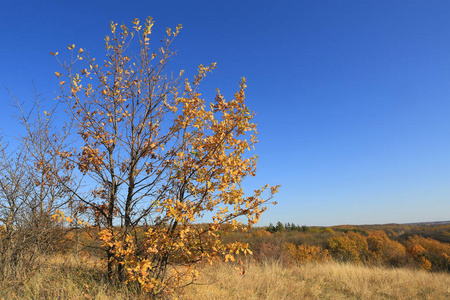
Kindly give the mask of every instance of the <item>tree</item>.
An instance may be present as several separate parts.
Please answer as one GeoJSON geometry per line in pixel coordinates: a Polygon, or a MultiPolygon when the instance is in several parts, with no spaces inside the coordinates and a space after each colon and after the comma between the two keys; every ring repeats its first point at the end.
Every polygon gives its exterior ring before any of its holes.
{"type": "Polygon", "coordinates": [[[384,231],[373,231],[368,235],[367,239],[368,247],[372,260],[391,265],[396,266],[400,266],[404,265],[405,261],[406,251],[405,247],[397,241],[393,241],[389,239],[384,231]]]}
{"type": "Polygon", "coordinates": [[[283,261],[288,264],[302,264],[310,262],[323,262],[330,261],[331,257],[328,250],[322,248],[317,246],[311,246],[302,244],[300,245],[296,245],[292,243],[287,242],[282,245],[283,261]]]}
{"type": "Polygon", "coordinates": [[[270,223],[267,228],[267,231],[271,233],[274,233],[276,230],[275,226],[271,223],[270,223]]]}
{"type": "Polygon", "coordinates": [[[285,224],[285,229],[288,231],[292,230],[291,224],[289,222],[285,224]]]}
{"type": "Polygon", "coordinates": [[[285,229],[283,224],[279,221],[278,221],[276,225],[276,231],[279,232],[283,232],[285,229]]]}
{"type": "Polygon", "coordinates": [[[327,241],[327,245],[328,249],[335,259],[342,261],[358,263],[367,261],[368,251],[368,244],[365,236],[350,231],[346,234],[341,235],[337,235],[330,237],[327,241]]]}
{"type": "Polygon", "coordinates": [[[53,128],[53,118],[56,107],[48,111],[43,111],[41,99],[35,90],[35,98],[28,112],[14,97],[14,104],[16,108],[16,118],[25,130],[24,134],[16,138],[17,148],[10,147],[10,143],[0,140],[0,273],[6,278],[5,270],[17,270],[16,266],[20,264],[24,265],[27,272],[37,269],[36,262],[37,255],[54,251],[59,232],[59,221],[62,216],[60,209],[67,206],[71,199],[72,191],[76,190],[73,180],[71,167],[61,156],[65,152],[60,150],[68,145],[68,126],[59,131],[53,128]]]}
{"type": "Polygon", "coordinates": [[[218,231],[236,230],[243,225],[241,217],[246,217],[248,227],[256,223],[278,187],[265,186],[246,197],[241,184],[245,176],[255,176],[257,157],[245,155],[256,143],[256,124],[252,123],[253,114],[244,104],[246,83],[243,77],[233,100],[227,101],[219,91],[211,104],[200,97],[199,86],[203,78],[216,67],[215,62],[209,66],[200,65],[193,81],[182,80],[183,72],[176,76],[166,73],[167,62],[175,53],[170,50],[170,45],[181,29],[179,24],[173,32],[169,27],[161,48],[152,51],[149,44],[153,20],[149,17],[143,26],[135,18],[132,30],[121,24],[120,34],[116,24],[111,22],[111,35],[106,37],[106,60],[99,65],[84,49],[75,50],[75,45],[68,46],[73,58],[70,62],[60,61],[64,71],[55,73],[61,80],[61,97],[67,104],[71,116],[78,127],[81,148],[64,157],[92,180],[89,193],[77,193],[80,213],[91,213],[98,228],[107,254],[109,276],[128,281],[138,281],[144,290],[154,293],[194,280],[197,274],[196,263],[203,260],[211,261],[218,256],[233,260],[232,253],[249,252],[246,244],[236,243],[226,245],[221,243],[218,231]],[[209,223],[201,225],[194,224],[208,213],[213,215],[209,223]],[[265,198],[262,194],[267,188],[269,193],[265,198]]]}
{"type": "Polygon", "coordinates": [[[447,243],[442,243],[438,241],[431,238],[427,238],[420,236],[415,235],[408,238],[405,243],[407,247],[407,252],[422,268],[435,271],[450,271],[450,245],[447,243]]]}

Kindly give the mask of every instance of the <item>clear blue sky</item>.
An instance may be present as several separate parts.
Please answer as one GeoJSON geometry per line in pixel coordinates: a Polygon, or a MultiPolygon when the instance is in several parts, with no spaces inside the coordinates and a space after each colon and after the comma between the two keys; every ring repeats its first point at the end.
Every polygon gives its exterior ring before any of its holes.
{"type": "Polygon", "coordinates": [[[184,28],[174,47],[180,51],[172,66],[173,70],[186,69],[191,75],[198,64],[207,64],[217,61],[218,69],[203,84],[204,95],[212,95],[215,88],[220,88],[227,98],[231,98],[242,75],[248,79],[247,105],[257,113],[259,141],[256,152],[260,157],[257,177],[247,181],[249,189],[266,183],[283,185],[276,199],[279,204],[271,207],[261,220],[263,225],[280,220],[306,225],[358,224],[450,220],[450,1],[440,1],[157,1],[21,1],[3,0],[0,5],[0,104],[0,127],[5,134],[14,135],[18,128],[10,117],[12,111],[5,86],[23,100],[30,99],[33,82],[41,94],[52,100],[59,85],[54,75],[59,66],[49,51],[63,53],[69,43],[87,49],[98,58],[102,57],[103,40],[108,31],[109,21],[129,24],[134,17],[144,19],[151,15],[155,20],[155,36],[181,22],[184,28]]]}

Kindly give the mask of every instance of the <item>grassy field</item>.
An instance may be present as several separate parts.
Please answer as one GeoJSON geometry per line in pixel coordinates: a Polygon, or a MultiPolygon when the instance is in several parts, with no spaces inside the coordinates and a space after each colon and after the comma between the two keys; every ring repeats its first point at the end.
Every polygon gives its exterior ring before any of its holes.
{"type": "Polygon", "coordinates": [[[285,267],[276,262],[269,262],[254,266],[249,266],[244,275],[237,275],[238,271],[229,265],[222,264],[212,267],[208,270],[210,281],[215,283],[209,285],[193,286],[185,289],[181,299],[333,299],[450,299],[450,274],[444,273],[436,274],[415,270],[368,267],[334,263],[318,264],[308,264],[299,266],[285,267]]]}
{"type": "MultiPolygon", "coordinates": [[[[239,275],[243,270],[236,270],[234,265],[221,263],[206,267],[197,285],[191,285],[177,292],[170,298],[187,299],[450,299],[450,273],[432,273],[420,270],[377,268],[335,263],[313,264],[286,267],[275,261],[258,264],[247,263],[245,274],[239,275]]],[[[104,279],[104,272],[95,261],[80,264],[71,257],[56,256],[42,260],[40,268],[30,277],[16,282],[0,279],[0,298],[7,299],[145,299],[146,297],[135,290],[108,285],[104,279]]]]}

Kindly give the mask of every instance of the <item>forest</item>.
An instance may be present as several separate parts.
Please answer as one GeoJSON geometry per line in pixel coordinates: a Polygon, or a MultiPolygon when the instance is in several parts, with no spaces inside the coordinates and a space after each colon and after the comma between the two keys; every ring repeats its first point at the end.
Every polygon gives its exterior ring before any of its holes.
{"type": "Polygon", "coordinates": [[[274,257],[288,263],[318,262],[330,260],[360,264],[393,267],[400,267],[419,268],[431,271],[450,271],[450,224],[445,222],[428,225],[413,224],[405,225],[396,224],[351,226],[345,225],[329,227],[315,227],[299,226],[292,223],[283,224],[279,221],[275,226],[271,224],[263,229],[255,230],[250,234],[238,238],[250,242],[256,258],[263,259],[269,257],[274,257]]]}

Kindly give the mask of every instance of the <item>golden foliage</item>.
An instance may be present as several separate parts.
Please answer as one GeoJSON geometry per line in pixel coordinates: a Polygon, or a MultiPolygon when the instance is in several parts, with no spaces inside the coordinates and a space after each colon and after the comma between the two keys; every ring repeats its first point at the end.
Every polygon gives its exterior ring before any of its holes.
{"type": "Polygon", "coordinates": [[[300,245],[296,245],[292,243],[284,243],[282,248],[283,252],[283,256],[284,260],[288,263],[299,264],[314,262],[324,262],[331,261],[331,256],[326,249],[322,249],[321,247],[315,246],[310,246],[302,244],[300,245]]]}
{"type": "Polygon", "coordinates": [[[374,231],[369,234],[367,238],[369,249],[371,253],[371,259],[383,263],[388,263],[395,266],[400,266],[404,263],[405,259],[406,251],[405,247],[400,243],[389,239],[384,231],[374,231]]]}
{"type": "Polygon", "coordinates": [[[368,251],[368,244],[366,238],[362,236],[357,233],[349,232],[348,234],[339,236],[338,235],[331,237],[327,240],[328,248],[335,259],[342,261],[358,263],[360,262],[364,262],[366,259],[368,251]]]}
{"type": "Polygon", "coordinates": [[[433,239],[429,238],[425,238],[420,236],[415,235],[407,239],[407,251],[419,265],[422,268],[427,270],[444,271],[450,271],[450,245],[446,243],[442,243],[433,239]]]}
{"type": "Polygon", "coordinates": [[[214,102],[208,102],[200,96],[199,86],[204,77],[216,68],[216,64],[200,65],[193,81],[182,79],[182,71],[178,77],[164,73],[168,61],[175,54],[170,49],[171,44],[182,28],[179,24],[175,30],[167,29],[163,44],[156,53],[149,50],[150,36],[154,22],[149,17],[143,25],[135,18],[131,31],[126,25],[110,24],[111,34],[105,38],[107,58],[100,66],[83,48],[73,54],[75,44],[68,47],[75,59],[69,63],[62,63],[65,72],[56,72],[57,77],[66,77],[67,85],[61,83],[61,95],[66,101],[72,117],[78,125],[81,150],[64,157],[95,181],[88,199],[80,197],[81,207],[89,207],[94,213],[96,224],[102,229],[100,236],[107,253],[109,275],[120,279],[139,283],[145,291],[155,293],[175,287],[187,278],[193,281],[197,276],[196,264],[200,261],[211,262],[217,257],[233,261],[236,254],[250,252],[246,243],[223,244],[219,233],[241,229],[245,221],[247,228],[257,223],[268,202],[278,190],[278,186],[272,187],[266,185],[254,191],[253,195],[244,194],[242,183],[246,176],[255,176],[257,156],[247,154],[257,142],[256,124],[252,122],[254,115],[244,103],[246,82],[243,77],[232,100],[227,100],[218,90],[214,102]],[[193,224],[204,216],[206,212],[212,215],[211,222],[202,227],[193,224]],[[170,276],[165,272],[169,265],[177,271],[170,276]],[[153,220],[143,233],[141,229],[149,219],[153,220]],[[138,49],[139,57],[134,56],[129,49],[138,49]],[[84,63],[78,70],[74,67],[76,63],[84,63]],[[115,226],[119,221],[122,225],[119,230],[115,226]]]}

